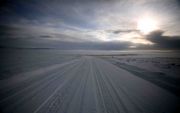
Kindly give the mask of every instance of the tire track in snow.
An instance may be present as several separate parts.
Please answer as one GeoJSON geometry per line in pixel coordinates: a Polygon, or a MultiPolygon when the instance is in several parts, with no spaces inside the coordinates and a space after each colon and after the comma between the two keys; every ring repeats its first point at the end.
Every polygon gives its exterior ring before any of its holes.
{"type": "Polygon", "coordinates": [[[50,74],[55,73],[60,70],[58,69],[67,65],[78,61],[76,58],[76,60],[72,60],[61,64],[57,64],[46,67],[40,68],[39,69],[24,73],[19,74],[16,76],[14,76],[14,77],[0,82],[0,83],[4,85],[0,85],[0,90],[4,91],[2,92],[0,92],[0,97],[4,99],[4,98],[8,96],[8,94],[12,94],[18,90],[20,90],[27,87],[33,83],[33,82],[41,80],[41,79],[45,77],[43,76],[52,75],[50,74]]]}
{"type": "MultiPolygon", "coordinates": [[[[116,108],[114,110],[118,113],[120,112],[129,113],[128,109],[127,108],[124,104],[119,94],[117,93],[116,88],[113,84],[112,86],[112,83],[109,82],[109,78],[105,78],[105,74],[107,73],[102,73],[100,68],[99,67],[97,63],[95,64],[96,66],[97,71],[96,71],[98,75],[99,80],[99,82],[100,80],[102,85],[100,86],[104,87],[103,90],[103,91],[107,91],[102,94],[106,94],[107,92],[108,96],[107,94],[106,98],[108,97],[112,98],[108,100],[110,101],[107,101],[107,104],[111,104],[109,102],[111,101],[113,105],[111,106],[116,108]],[[122,109],[118,109],[121,107],[122,107],[122,109]]],[[[109,113],[113,112],[111,111],[109,111],[109,113]]],[[[110,108],[109,110],[111,110],[110,108]]],[[[108,108],[108,105],[107,106],[108,108]]]]}
{"type": "MultiPolygon", "coordinates": [[[[75,78],[78,71],[76,70],[79,70],[79,68],[82,64],[82,62],[80,62],[79,66],[77,66],[73,69],[75,72],[71,75],[69,79],[64,82],[63,87],[62,84],[60,88],[59,86],[56,90],[56,91],[53,92],[53,94],[51,94],[38,108],[33,112],[36,113],[40,112],[44,113],[45,111],[49,112],[50,111],[54,113],[56,113],[58,110],[60,106],[59,105],[55,106],[48,107],[47,105],[46,107],[46,103],[48,106],[50,102],[51,104],[52,105],[56,102],[58,102],[55,100],[59,98],[58,97],[64,98],[66,98],[61,95],[62,96],[58,96],[58,92],[59,94],[60,92],[61,91],[65,91],[60,93],[64,93],[67,95],[68,93],[69,87],[70,89],[72,84],[75,80],[75,78]],[[50,100],[54,98],[55,98],[57,98],[54,100],[50,100]],[[60,90],[62,89],[66,89],[64,90],[60,90]],[[41,109],[43,110],[41,111],[40,111],[41,109]],[[45,108],[47,107],[48,109],[45,108]],[[44,108],[44,111],[43,109],[44,108]]],[[[62,103],[58,103],[59,104],[63,104],[63,100],[62,102],[61,100],[62,103]]],[[[72,70],[70,71],[73,72],[72,70]]]]}
{"type": "MultiPolygon", "coordinates": [[[[121,87],[119,87],[113,82],[111,75],[112,74],[107,71],[106,72],[104,71],[103,70],[107,70],[105,69],[102,70],[102,68],[101,69],[98,67],[101,67],[103,67],[99,64],[99,66],[98,65],[97,67],[99,71],[99,73],[102,73],[99,75],[105,75],[101,77],[103,78],[103,79],[107,85],[107,89],[108,88],[110,93],[112,94],[110,95],[113,95],[114,92],[114,96],[111,96],[113,99],[113,97],[117,97],[117,100],[115,99],[112,100],[117,101],[118,99],[120,103],[123,108],[125,113],[130,113],[134,111],[138,111],[139,113],[143,113],[143,110],[137,105],[132,101],[132,98],[130,98],[128,93],[126,92],[122,89],[123,88],[120,88],[125,86],[121,85],[121,87]],[[131,112],[128,108],[126,104],[125,106],[126,101],[125,103],[123,99],[126,98],[132,105],[133,103],[133,107],[137,108],[135,110],[134,108],[131,112]]],[[[117,109],[119,105],[116,105],[117,109]]],[[[123,111],[118,111],[121,112],[123,111]]]]}
{"type": "MultiPolygon", "coordinates": [[[[68,72],[69,69],[74,69],[72,68],[76,66],[77,65],[73,65],[71,68],[71,66],[67,66],[67,70],[61,71],[63,72],[59,71],[57,72],[51,77],[55,77],[49,80],[44,81],[43,84],[42,84],[31,91],[29,93],[22,95],[22,98],[12,100],[12,101],[6,110],[8,111],[6,112],[14,111],[14,112],[21,106],[18,106],[22,103],[31,103],[29,102],[28,101],[28,100],[30,101],[33,100],[31,99],[35,97],[37,98],[42,95],[39,94],[43,94],[42,93],[45,87],[46,89],[48,85],[48,87],[55,83],[54,81],[57,81],[57,83],[60,78],[61,80],[64,75],[65,78],[64,74],[68,72]],[[58,74],[63,75],[63,76],[59,76],[58,74]]],[[[47,94],[50,93],[49,91],[47,94]]]]}
{"type": "Polygon", "coordinates": [[[13,94],[7,97],[2,100],[0,100],[0,104],[11,99],[17,95],[18,95],[24,92],[34,88],[35,87],[39,86],[43,84],[43,82],[49,80],[47,81],[51,81],[51,79],[53,79],[57,77],[57,74],[62,74],[68,71],[66,68],[68,66],[71,65],[69,68],[71,68],[75,65],[77,64],[72,64],[74,63],[66,65],[65,65],[62,67],[60,67],[60,69],[63,68],[65,68],[61,73],[58,71],[56,71],[50,75],[50,74],[41,79],[42,80],[36,81],[28,86],[29,87],[26,87],[17,92],[16,92],[13,94]]]}

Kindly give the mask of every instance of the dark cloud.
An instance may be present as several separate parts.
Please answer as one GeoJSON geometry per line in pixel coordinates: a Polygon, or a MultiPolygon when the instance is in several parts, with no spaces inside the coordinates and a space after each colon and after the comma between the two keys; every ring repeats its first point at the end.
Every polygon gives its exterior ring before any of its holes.
{"type": "Polygon", "coordinates": [[[107,32],[111,32],[115,34],[124,33],[125,33],[138,32],[139,34],[139,30],[135,29],[126,30],[121,29],[117,30],[107,30],[107,32]]]}
{"type": "Polygon", "coordinates": [[[41,35],[40,38],[52,38],[52,36],[48,35],[41,35]]]}
{"type": "Polygon", "coordinates": [[[5,34],[7,34],[15,30],[17,30],[17,28],[11,27],[7,25],[0,25],[0,34],[1,36],[5,34]]]}
{"type": "Polygon", "coordinates": [[[25,39],[21,38],[15,39],[2,38],[4,39],[0,39],[0,47],[3,48],[53,48],[65,50],[73,50],[77,49],[81,50],[85,49],[94,50],[116,50],[127,49],[132,44],[129,42],[96,42],[92,42],[88,41],[84,42],[79,42],[65,41],[53,40],[49,40],[45,38],[42,38],[38,40],[34,40],[34,38],[25,39]]]}
{"type": "MultiPolygon", "coordinates": [[[[176,49],[176,50],[180,49],[180,36],[166,36],[162,35],[164,34],[164,31],[158,30],[156,31],[154,31],[150,33],[150,34],[146,36],[148,40],[154,43],[154,45],[152,46],[150,46],[150,48],[159,49],[176,49]]],[[[147,45],[146,49],[148,47],[147,45]]]]}

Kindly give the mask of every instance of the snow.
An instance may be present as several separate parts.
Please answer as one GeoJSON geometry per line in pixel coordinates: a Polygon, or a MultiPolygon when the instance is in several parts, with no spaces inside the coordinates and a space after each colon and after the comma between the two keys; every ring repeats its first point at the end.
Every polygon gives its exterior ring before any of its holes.
{"type": "MultiPolygon", "coordinates": [[[[56,51],[32,51],[28,53],[27,51],[22,51],[15,54],[13,58],[6,64],[4,56],[4,63],[3,61],[1,72],[3,76],[0,81],[0,108],[5,113],[172,113],[177,109],[179,102],[179,96],[175,95],[171,92],[163,88],[152,82],[137,76],[131,72],[115,65],[110,61],[111,57],[102,58],[101,56],[95,56],[71,54],[61,54],[56,51]],[[13,72],[6,74],[4,70],[13,72]],[[22,58],[22,60],[17,60],[18,58],[22,58]],[[23,67],[23,70],[19,69],[23,67]]],[[[126,59],[123,60],[116,56],[114,59],[120,62],[126,63],[126,59]]]]}
{"type": "Polygon", "coordinates": [[[119,62],[122,63],[126,63],[124,64],[135,66],[139,68],[147,70],[153,72],[157,72],[166,73],[167,75],[180,78],[180,70],[179,72],[180,68],[180,58],[175,58],[159,57],[143,58],[144,57],[139,58],[139,57],[137,58],[134,57],[130,58],[113,58],[115,59],[119,62]]]}

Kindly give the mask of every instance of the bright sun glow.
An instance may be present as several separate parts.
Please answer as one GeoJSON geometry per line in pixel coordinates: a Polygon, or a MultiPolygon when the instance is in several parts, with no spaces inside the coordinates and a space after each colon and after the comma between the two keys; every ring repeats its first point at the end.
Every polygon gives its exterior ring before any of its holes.
{"type": "Polygon", "coordinates": [[[157,21],[154,19],[150,17],[142,17],[144,18],[140,18],[137,23],[137,29],[141,31],[139,32],[145,33],[143,34],[147,34],[152,31],[158,29],[157,25],[157,21]]]}

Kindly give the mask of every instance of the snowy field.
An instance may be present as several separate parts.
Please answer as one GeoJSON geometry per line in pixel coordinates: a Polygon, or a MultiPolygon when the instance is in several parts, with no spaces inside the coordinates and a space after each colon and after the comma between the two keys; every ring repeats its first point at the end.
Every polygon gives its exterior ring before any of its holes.
{"type": "Polygon", "coordinates": [[[0,80],[0,108],[2,113],[174,113],[177,111],[179,103],[179,93],[180,80],[179,82],[180,74],[180,59],[178,54],[172,54],[172,52],[159,53],[158,51],[154,52],[129,52],[125,51],[121,52],[113,51],[109,52],[105,51],[65,51],[45,49],[22,49],[18,50],[6,49],[1,49],[0,80]]]}
{"type": "Polygon", "coordinates": [[[169,76],[180,78],[180,58],[175,58],[163,57],[159,57],[143,58],[144,57],[139,58],[139,57],[137,58],[133,57],[129,58],[125,58],[117,57],[115,58],[118,62],[133,66],[146,70],[152,72],[158,72],[163,74],[167,74],[169,76]]]}

